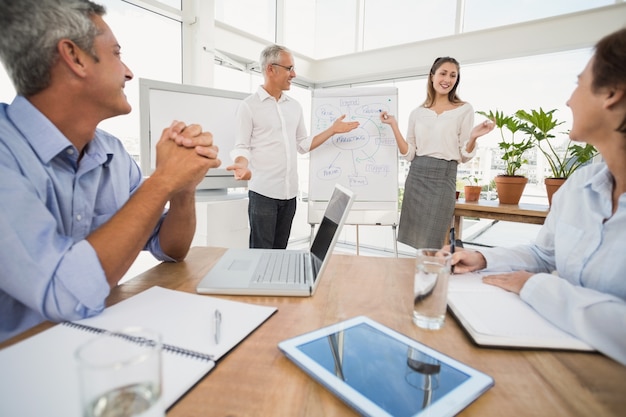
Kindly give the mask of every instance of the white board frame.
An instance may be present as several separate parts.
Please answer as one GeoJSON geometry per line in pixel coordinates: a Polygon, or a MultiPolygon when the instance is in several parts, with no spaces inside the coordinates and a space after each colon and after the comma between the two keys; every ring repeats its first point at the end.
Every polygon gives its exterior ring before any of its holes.
{"type": "Polygon", "coordinates": [[[211,132],[214,138],[214,143],[219,146],[219,154],[222,164],[219,168],[208,170],[204,180],[197,186],[197,190],[218,190],[232,188],[247,187],[247,181],[235,180],[233,173],[224,168],[232,163],[229,154],[234,147],[235,139],[234,131],[235,123],[235,115],[238,103],[249,95],[245,93],[181,84],[171,83],[141,78],[139,82],[140,90],[140,165],[144,175],[150,175],[155,169],[155,146],[162,134],[162,130],[170,125],[173,120],[180,120],[190,124],[200,124],[204,130],[211,132]]]}
{"type": "MultiPolygon", "coordinates": [[[[346,120],[371,121],[378,117],[378,110],[386,110],[393,114],[397,114],[398,92],[397,87],[364,87],[360,88],[339,88],[314,90],[312,98],[311,123],[312,136],[317,134],[325,127],[316,122],[316,98],[336,98],[339,102],[338,109],[340,114],[346,114],[346,120]],[[357,103],[349,98],[358,98],[389,97],[394,97],[388,104],[382,103],[374,109],[370,108],[369,113],[351,114],[363,103],[357,103]],[[345,107],[341,105],[341,98],[347,98],[345,107]]],[[[395,192],[385,201],[369,201],[359,197],[359,190],[348,183],[340,183],[355,192],[356,198],[345,224],[352,225],[386,225],[395,226],[398,222],[398,167],[397,146],[391,128],[387,125],[382,125],[384,131],[381,131],[380,139],[385,141],[385,145],[393,147],[395,160],[391,163],[393,168],[389,180],[390,186],[395,192]]],[[[308,221],[311,225],[318,224],[321,220],[330,195],[325,198],[311,192],[316,183],[315,178],[315,165],[313,161],[316,152],[322,151],[322,147],[312,151],[310,156],[309,177],[308,221]]],[[[368,106],[373,100],[367,100],[368,106]]],[[[331,138],[326,142],[334,140],[331,138]]]]}

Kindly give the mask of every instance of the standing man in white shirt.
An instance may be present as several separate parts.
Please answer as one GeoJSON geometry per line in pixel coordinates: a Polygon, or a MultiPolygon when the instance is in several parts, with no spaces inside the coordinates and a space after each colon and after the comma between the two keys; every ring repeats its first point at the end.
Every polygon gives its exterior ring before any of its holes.
{"type": "Polygon", "coordinates": [[[286,47],[272,44],[263,50],[260,57],[260,62],[265,82],[256,92],[245,99],[240,106],[237,117],[235,148],[231,153],[234,164],[226,168],[235,172],[235,179],[249,180],[249,205],[248,212],[251,231],[249,244],[250,248],[272,248],[285,249],[287,245],[296,208],[296,198],[298,189],[297,152],[304,154],[319,146],[335,134],[348,132],[359,126],[358,122],[344,122],[345,115],[335,120],[331,127],[313,137],[308,136],[304,122],[302,107],[298,102],[283,93],[291,88],[291,80],[296,77],[293,55],[286,47]]]}

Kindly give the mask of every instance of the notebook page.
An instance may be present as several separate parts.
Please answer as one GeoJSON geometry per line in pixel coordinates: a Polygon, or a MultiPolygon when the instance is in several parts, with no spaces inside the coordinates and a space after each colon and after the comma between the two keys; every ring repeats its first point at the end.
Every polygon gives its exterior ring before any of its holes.
{"type": "MultiPolygon", "coordinates": [[[[76,348],[96,336],[92,333],[60,324],[25,340],[0,351],[0,366],[3,375],[0,381],[0,416],[20,416],[81,417],[82,413],[80,406],[79,382],[76,362],[74,355],[76,348]]],[[[163,352],[162,360],[163,405],[168,408],[204,375],[214,367],[214,362],[197,360],[169,354],[163,352]]]]}
{"type": "MultiPolygon", "coordinates": [[[[149,327],[161,332],[164,343],[214,355],[217,359],[235,346],[277,310],[273,307],[264,307],[154,287],[106,309],[98,316],[73,323],[109,330],[118,330],[131,326],[149,327]],[[217,346],[214,339],[214,311],[217,307],[222,313],[221,340],[217,346]]],[[[96,335],[81,328],[60,324],[0,351],[0,368],[2,372],[0,379],[0,416],[40,416],[81,417],[78,378],[74,353],[78,347],[96,335]]],[[[182,395],[215,366],[215,362],[163,351],[163,401],[166,408],[174,404],[182,395]]]]}
{"type": "Polygon", "coordinates": [[[448,299],[449,306],[478,344],[525,347],[538,347],[589,350],[594,350],[585,343],[558,328],[545,319],[521,299],[518,295],[497,287],[482,283],[482,274],[474,273],[451,276],[450,281],[448,299]]]}
{"type": "Polygon", "coordinates": [[[171,290],[155,286],[108,308],[100,315],[75,322],[77,323],[108,330],[118,330],[130,326],[139,326],[156,330],[161,333],[163,343],[203,353],[211,354],[217,360],[236,345],[274,313],[277,308],[232,301],[208,296],[171,290]],[[222,318],[219,344],[215,343],[215,309],[220,310],[222,318]]]}

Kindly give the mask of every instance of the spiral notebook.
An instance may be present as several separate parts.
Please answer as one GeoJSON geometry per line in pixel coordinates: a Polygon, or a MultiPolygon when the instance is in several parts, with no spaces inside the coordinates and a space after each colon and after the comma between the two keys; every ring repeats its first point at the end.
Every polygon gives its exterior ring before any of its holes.
{"type": "Polygon", "coordinates": [[[81,417],[79,385],[74,354],[76,348],[98,334],[108,330],[114,331],[131,326],[139,326],[153,329],[161,332],[163,343],[163,403],[166,408],[170,407],[206,374],[214,368],[218,360],[244,339],[275,312],[276,308],[226,300],[155,287],[147,290],[108,308],[100,315],[87,319],[60,324],[0,351],[0,416],[38,416],[81,417]],[[215,340],[215,309],[220,311],[222,319],[219,344],[215,340]]]}

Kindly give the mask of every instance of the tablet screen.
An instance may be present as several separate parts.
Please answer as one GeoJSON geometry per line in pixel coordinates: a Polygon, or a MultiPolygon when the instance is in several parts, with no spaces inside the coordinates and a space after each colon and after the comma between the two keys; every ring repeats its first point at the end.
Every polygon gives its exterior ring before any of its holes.
{"type": "Polygon", "coordinates": [[[370,323],[367,318],[352,319],[352,325],[338,326],[328,331],[321,330],[301,337],[291,346],[280,347],[296,352],[294,361],[330,389],[364,414],[368,414],[366,406],[361,406],[359,398],[363,397],[390,416],[413,416],[430,407],[453,411],[450,416],[459,411],[492,385],[492,381],[486,374],[479,387],[472,383],[478,372],[374,322],[370,323]],[[357,391],[358,395],[350,395],[351,390],[357,391]],[[351,389],[343,389],[344,384],[351,389]]]}

